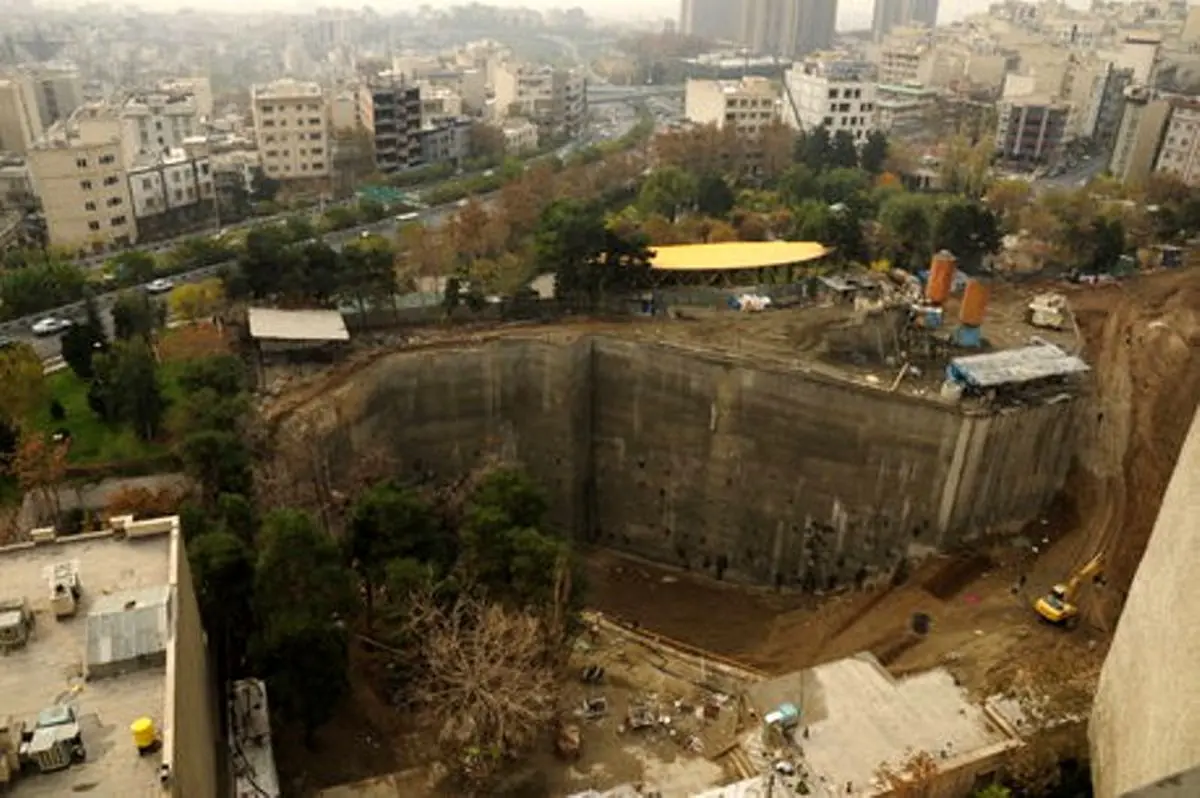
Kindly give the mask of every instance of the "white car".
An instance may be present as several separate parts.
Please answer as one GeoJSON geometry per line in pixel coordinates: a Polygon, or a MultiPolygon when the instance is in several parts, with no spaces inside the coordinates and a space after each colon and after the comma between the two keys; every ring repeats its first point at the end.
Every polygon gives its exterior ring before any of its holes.
{"type": "Polygon", "coordinates": [[[45,336],[54,335],[62,332],[72,326],[71,320],[55,317],[47,317],[34,322],[31,328],[32,332],[38,336],[45,336]]]}
{"type": "Polygon", "coordinates": [[[420,218],[420,214],[416,212],[406,212],[396,216],[395,220],[399,222],[406,222],[418,220],[420,218]]]}
{"type": "Polygon", "coordinates": [[[145,285],[144,289],[148,294],[157,294],[167,293],[174,289],[174,284],[172,280],[164,278],[158,278],[145,285]]]}

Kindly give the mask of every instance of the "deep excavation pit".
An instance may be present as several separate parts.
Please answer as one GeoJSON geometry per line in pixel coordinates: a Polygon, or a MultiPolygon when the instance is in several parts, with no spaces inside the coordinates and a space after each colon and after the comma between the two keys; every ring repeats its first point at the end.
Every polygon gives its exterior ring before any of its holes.
{"type": "Polygon", "coordinates": [[[1059,402],[986,413],[820,375],[765,366],[719,354],[593,334],[565,337],[560,344],[531,336],[389,353],[323,386],[321,394],[277,417],[283,428],[302,429],[336,475],[381,448],[414,477],[455,479],[489,455],[519,461],[552,492],[552,519],[579,540],[732,581],[823,590],[889,573],[904,557],[945,549],[987,533],[1018,529],[1061,489],[1071,457],[1076,402],[1059,402]]]}

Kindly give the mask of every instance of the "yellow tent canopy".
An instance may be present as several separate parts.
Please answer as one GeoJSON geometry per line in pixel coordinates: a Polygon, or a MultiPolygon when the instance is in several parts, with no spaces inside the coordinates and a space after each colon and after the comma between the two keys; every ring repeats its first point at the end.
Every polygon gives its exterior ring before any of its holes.
{"type": "Polygon", "coordinates": [[[764,242],[728,242],[700,244],[675,245],[652,247],[651,265],[653,269],[665,271],[712,271],[767,268],[820,259],[831,251],[817,242],[768,241],[764,242]]]}

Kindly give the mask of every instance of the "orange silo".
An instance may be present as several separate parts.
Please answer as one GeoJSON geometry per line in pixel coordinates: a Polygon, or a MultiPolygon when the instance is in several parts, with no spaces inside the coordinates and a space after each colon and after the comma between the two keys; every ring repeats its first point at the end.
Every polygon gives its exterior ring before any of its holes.
{"type": "Polygon", "coordinates": [[[960,309],[960,320],[963,325],[971,327],[980,327],[984,321],[989,291],[986,285],[977,280],[973,279],[967,282],[960,309]]]}
{"type": "Polygon", "coordinates": [[[943,304],[951,293],[956,266],[956,259],[952,253],[944,250],[933,256],[926,292],[926,296],[929,302],[936,304],[943,304]]]}

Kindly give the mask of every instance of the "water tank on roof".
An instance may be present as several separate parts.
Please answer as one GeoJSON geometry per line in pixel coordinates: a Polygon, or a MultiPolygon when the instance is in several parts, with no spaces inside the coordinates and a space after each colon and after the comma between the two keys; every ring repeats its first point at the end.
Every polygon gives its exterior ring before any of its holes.
{"type": "Polygon", "coordinates": [[[962,324],[973,327],[978,327],[982,325],[985,316],[989,291],[987,286],[979,281],[972,279],[967,282],[960,310],[960,320],[962,324]]]}
{"type": "Polygon", "coordinates": [[[936,304],[941,304],[948,298],[951,293],[956,266],[956,257],[948,251],[942,250],[933,257],[926,291],[926,295],[929,301],[936,304]]]}

